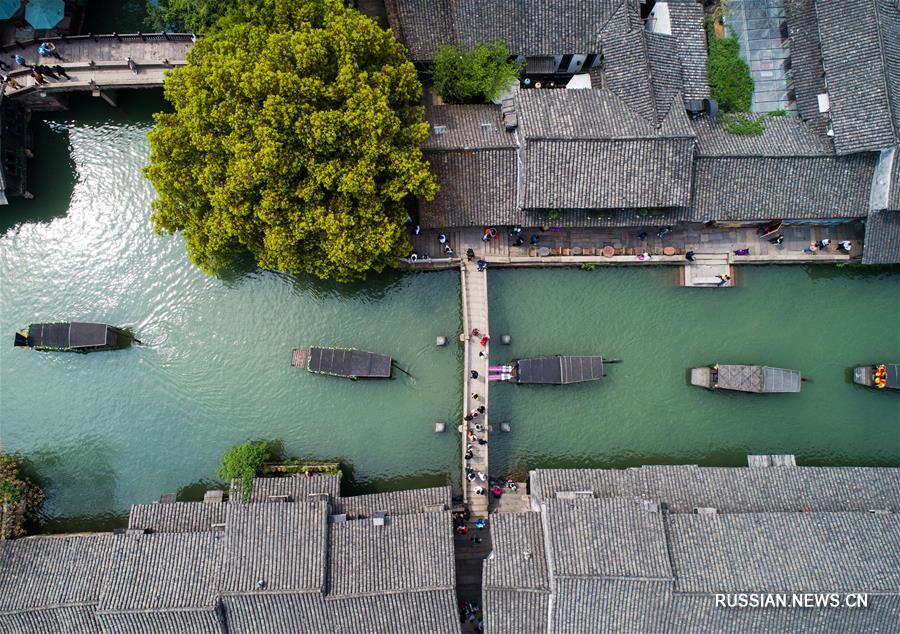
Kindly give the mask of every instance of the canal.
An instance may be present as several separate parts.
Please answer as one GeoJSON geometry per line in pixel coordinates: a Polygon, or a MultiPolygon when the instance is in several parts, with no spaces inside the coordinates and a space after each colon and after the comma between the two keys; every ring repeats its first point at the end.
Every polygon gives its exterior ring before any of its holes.
{"type": "MultiPolygon", "coordinates": [[[[72,111],[36,119],[30,188],[37,198],[0,209],[0,336],[9,337],[0,348],[0,444],[28,456],[48,485],[47,530],[75,530],[106,527],[121,521],[130,503],[150,501],[168,490],[194,497],[210,479],[225,448],[253,437],[283,439],[288,454],[341,460],[346,466],[348,492],[375,491],[458,481],[458,436],[432,433],[433,421],[455,421],[460,416],[462,359],[458,347],[435,348],[437,334],[454,340],[460,326],[458,273],[384,274],[350,287],[242,267],[208,278],[188,263],[180,238],[155,237],[148,223],[153,190],[142,177],[152,112],[166,107],[160,94],[124,93],[116,111],[89,97],[74,98],[72,111]],[[32,320],[94,320],[132,326],[145,345],[126,351],[83,356],[12,349],[13,331],[32,320]],[[291,348],[305,344],[353,346],[392,354],[411,375],[388,382],[357,383],[310,375],[289,366],[291,348]]],[[[742,268],[739,289],[675,289],[673,269],[491,270],[490,293],[493,335],[512,334],[513,345],[493,347],[493,361],[543,353],[596,353],[623,359],[601,384],[557,388],[492,387],[492,421],[510,421],[512,433],[491,435],[491,466],[497,474],[542,466],[624,466],[664,462],[741,465],[747,452],[795,453],[802,464],[900,465],[900,400],[895,395],[871,393],[848,384],[847,368],[861,361],[900,358],[900,273],[817,267],[742,268]],[[755,362],[799,368],[813,379],[800,395],[764,397],[709,393],[686,384],[688,366],[716,362],[755,362]]]]}

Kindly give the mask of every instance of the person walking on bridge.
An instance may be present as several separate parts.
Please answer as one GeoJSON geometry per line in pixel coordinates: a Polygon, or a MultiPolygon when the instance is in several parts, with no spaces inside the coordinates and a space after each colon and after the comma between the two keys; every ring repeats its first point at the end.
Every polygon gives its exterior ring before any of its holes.
{"type": "Polygon", "coordinates": [[[59,75],[63,77],[67,80],[71,80],[71,78],[62,66],[57,64],[52,67],[55,72],[59,75]]]}
{"type": "Polygon", "coordinates": [[[43,75],[48,76],[53,79],[59,80],[60,78],[51,68],[45,65],[34,65],[36,70],[43,75]]]}
{"type": "Polygon", "coordinates": [[[46,81],[41,73],[33,66],[31,68],[31,75],[37,85],[45,85],[46,81]]]}
{"type": "Polygon", "coordinates": [[[51,56],[61,60],[62,59],[60,55],[57,51],[55,45],[51,42],[44,42],[39,45],[38,50],[39,56],[51,56]]]}

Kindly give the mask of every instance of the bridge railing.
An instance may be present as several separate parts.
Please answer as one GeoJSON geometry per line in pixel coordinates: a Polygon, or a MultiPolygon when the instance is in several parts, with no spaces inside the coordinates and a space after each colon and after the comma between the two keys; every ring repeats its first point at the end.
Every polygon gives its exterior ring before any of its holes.
{"type": "Polygon", "coordinates": [[[193,41],[200,37],[193,33],[170,33],[166,32],[152,33],[145,33],[140,32],[131,34],[121,34],[117,33],[107,34],[94,34],[90,33],[81,35],[38,38],[26,41],[17,41],[0,47],[0,51],[8,52],[17,50],[21,50],[38,45],[43,42],[65,43],[70,42],[84,42],[91,41],[98,42],[107,41],[130,42],[152,42],[167,41],[180,42],[193,41]]]}

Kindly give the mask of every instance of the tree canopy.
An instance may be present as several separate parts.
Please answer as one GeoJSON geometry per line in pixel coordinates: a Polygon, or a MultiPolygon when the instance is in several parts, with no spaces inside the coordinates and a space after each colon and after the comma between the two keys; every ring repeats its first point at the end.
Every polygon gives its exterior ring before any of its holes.
{"type": "Polygon", "coordinates": [[[279,453],[277,442],[266,440],[248,442],[233,447],[224,453],[220,467],[216,470],[216,475],[227,484],[236,479],[240,479],[240,491],[243,498],[248,499],[251,488],[253,478],[260,474],[265,462],[275,459],[279,453]]]}
{"type": "Polygon", "coordinates": [[[238,7],[238,0],[147,0],[147,15],[145,22],[149,28],[159,31],[168,30],[183,32],[206,33],[221,18],[238,7]]]}
{"type": "Polygon", "coordinates": [[[518,80],[523,66],[511,58],[504,42],[498,41],[488,44],[480,44],[472,48],[456,45],[445,45],[439,48],[433,61],[432,78],[434,90],[448,103],[461,103],[486,102],[494,100],[507,88],[518,80]]]}
{"type": "Polygon", "coordinates": [[[709,53],[707,66],[711,96],[716,100],[720,111],[728,113],[750,111],[754,86],[749,66],[740,56],[740,46],[738,40],[732,35],[720,37],[715,33],[712,21],[708,18],[705,23],[707,31],[709,53]]]}
{"type": "Polygon", "coordinates": [[[198,40],[188,55],[188,65],[169,72],[164,91],[175,112],[155,115],[155,127],[150,133],[151,163],[144,172],[158,191],[152,219],[158,233],[183,232],[191,261],[212,274],[248,252],[264,268],[350,281],[394,263],[398,255],[409,251],[404,200],[408,195],[432,198],[438,188],[419,147],[429,132],[420,106],[421,86],[404,49],[389,31],[337,0],[262,0],[243,2],[219,20],[212,34],[198,40]]]}

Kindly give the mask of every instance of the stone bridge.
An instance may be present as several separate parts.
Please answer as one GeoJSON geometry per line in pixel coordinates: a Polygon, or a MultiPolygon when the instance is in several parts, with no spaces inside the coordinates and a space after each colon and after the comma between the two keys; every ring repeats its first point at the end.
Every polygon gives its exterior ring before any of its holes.
{"type": "Polygon", "coordinates": [[[57,110],[65,107],[63,94],[76,91],[90,91],[115,106],[115,91],[120,89],[150,88],[163,86],[165,72],[174,67],[186,64],[186,55],[196,38],[193,34],[169,33],[139,34],[86,35],[44,39],[25,43],[17,43],[3,48],[3,61],[14,66],[9,76],[19,85],[5,85],[5,97],[22,103],[25,107],[35,110],[57,110]],[[53,79],[45,75],[45,84],[39,86],[26,68],[16,66],[13,57],[17,54],[22,55],[28,64],[61,65],[71,79],[53,79]],[[61,58],[38,56],[38,43],[50,41],[54,43],[61,58]],[[137,73],[130,69],[126,60],[130,57],[135,62],[137,73]]]}

